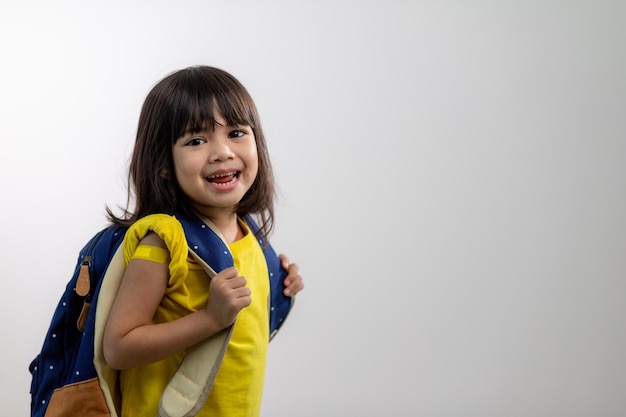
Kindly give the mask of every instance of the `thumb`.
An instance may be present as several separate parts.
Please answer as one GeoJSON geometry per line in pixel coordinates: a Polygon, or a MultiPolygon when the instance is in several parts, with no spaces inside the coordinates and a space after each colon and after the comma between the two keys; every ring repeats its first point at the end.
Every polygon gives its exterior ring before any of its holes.
{"type": "Polygon", "coordinates": [[[226,280],[230,279],[235,278],[238,276],[238,270],[234,267],[228,267],[223,270],[214,277],[222,280],[226,280]]]}

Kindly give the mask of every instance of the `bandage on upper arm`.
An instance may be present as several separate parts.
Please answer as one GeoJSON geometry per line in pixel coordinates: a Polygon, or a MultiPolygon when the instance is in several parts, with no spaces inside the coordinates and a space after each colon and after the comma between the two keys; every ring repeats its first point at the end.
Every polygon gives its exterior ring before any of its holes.
{"type": "Polygon", "coordinates": [[[165,248],[144,244],[140,244],[136,249],[131,258],[132,259],[139,259],[146,260],[158,263],[166,263],[169,258],[169,251],[165,248]]]}

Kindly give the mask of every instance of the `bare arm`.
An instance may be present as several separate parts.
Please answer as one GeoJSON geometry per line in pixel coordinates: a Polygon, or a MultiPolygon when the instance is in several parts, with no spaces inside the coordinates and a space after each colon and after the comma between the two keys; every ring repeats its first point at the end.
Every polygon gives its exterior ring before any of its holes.
{"type": "MultiPolygon", "coordinates": [[[[104,355],[108,364],[115,369],[124,369],[159,361],[196,343],[213,335],[233,323],[239,311],[250,304],[250,291],[246,286],[245,278],[238,276],[236,268],[229,268],[221,272],[213,278],[210,287],[211,296],[205,310],[198,311],[170,322],[154,324],[152,319],[164,295],[169,277],[169,261],[161,263],[140,259],[132,259],[127,268],[107,322],[104,337],[104,355]]],[[[149,233],[140,243],[149,245],[165,247],[165,243],[155,234],[149,233]]]]}

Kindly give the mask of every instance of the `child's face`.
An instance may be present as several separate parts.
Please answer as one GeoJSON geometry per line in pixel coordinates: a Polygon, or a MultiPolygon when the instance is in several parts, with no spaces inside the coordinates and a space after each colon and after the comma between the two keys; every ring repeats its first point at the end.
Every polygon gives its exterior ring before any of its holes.
{"type": "Polygon", "coordinates": [[[255,136],[250,126],[227,126],[222,116],[218,113],[214,130],[204,130],[198,133],[187,133],[176,141],[173,147],[173,154],[175,177],[181,189],[199,212],[210,217],[216,217],[222,214],[230,214],[236,211],[237,205],[254,182],[258,171],[258,158],[255,136]]]}

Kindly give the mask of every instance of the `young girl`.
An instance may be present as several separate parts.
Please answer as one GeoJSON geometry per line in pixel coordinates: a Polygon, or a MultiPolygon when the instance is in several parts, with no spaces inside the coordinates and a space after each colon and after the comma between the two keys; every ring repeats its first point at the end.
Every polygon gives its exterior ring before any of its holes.
{"type": "MultiPolygon", "coordinates": [[[[110,218],[115,224],[130,226],[123,243],[127,268],[107,322],[104,335],[104,356],[110,367],[120,370],[121,416],[153,416],[157,414],[160,396],[181,362],[188,348],[235,323],[231,339],[206,403],[198,416],[259,416],[269,335],[268,309],[269,286],[267,267],[259,241],[267,237],[273,226],[274,179],[266,144],[255,105],[245,88],[230,74],[212,67],[198,66],[178,71],[161,80],[148,94],[141,112],[136,141],[129,172],[129,191],[134,194],[135,208],[118,217],[109,211],[110,218]],[[234,267],[225,269],[209,280],[199,265],[189,256],[182,226],[175,217],[176,213],[190,214],[212,221],[228,244],[234,260],[234,267]],[[259,224],[261,236],[255,236],[242,218],[254,214],[259,224]]],[[[304,286],[296,265],[281,254],[282,267],[287,270],[284,294],[293,298],[304,286]]]]}

